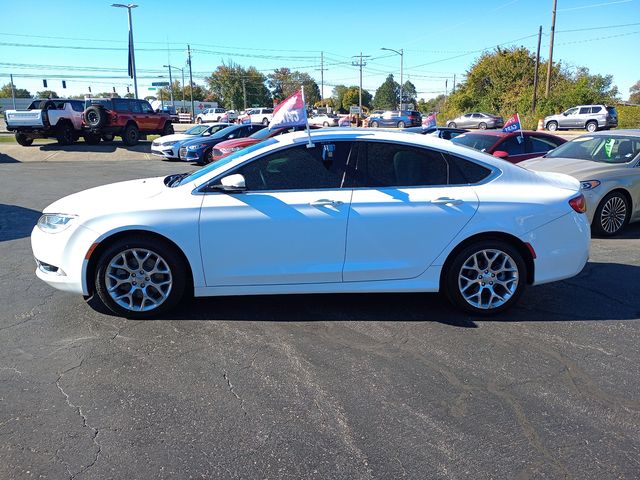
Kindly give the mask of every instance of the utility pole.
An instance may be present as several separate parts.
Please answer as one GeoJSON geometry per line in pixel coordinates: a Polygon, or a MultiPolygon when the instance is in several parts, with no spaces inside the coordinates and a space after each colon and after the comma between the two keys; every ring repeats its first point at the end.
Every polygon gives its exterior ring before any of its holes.
{"type": "Polygon", "coordinates": [[[169,88],[171,105],[173,106],[174,104],[173,87],[172,78],[171,65],[169,65],[168,67],[169,73],[169,88]]]}
{"type": "Polygon", "coordinates": [[[133,32],[131,10],[132,8],[136,8],[139,6],[135,4],[113,4],[110,6],[120,8],[126,8],[128,11],[129,39],[129,56],[128,65],[129,75],[133,80],[134,84],[135,98],[139,98],[138,93],[137,78],[135,62],[135,53],[133,36],[133,32]]]}
{"type": "Polygon", "coordinates": [[[542,30],[542,26],[539,26],[539,30],[538,39],[536,59],[534,75],[533,93],[532,106],[532,112],[535,113],[536,109],[537,97],[538,75],[539,71],[540,53],[541,40],[542,30]]]}
{"type": "Polygon", "coordinates": [[[323,51],[321,51],[321,64],[320,69],[315,69],[318,70],[321,72],[321,100],[324,106],[324,71],[328,69],[323,68],[325,67],[324,66],[323,51]]]}
{"type": "Polygon", "coordinates": [[[10,78],[11,90],[12,97],[13,109],[16,110],[15,91],[14,89],[13,76],[14,75],[10,74],[10,78]]]}
{"type": "Polygon", "coordinates": [[[193,89],[192,70],[192,66],[191,55],[190,46],[188,43],[188,57],[187,62],[189,67],[190,89],[191,114],[193,120],[195,118],[194,102],[193,97],[193,89]]]}
{"type": "Polygon", "coordinates": [[[359,96],[359,104],[360,112],[362,112],[362,72],[363,66],[366,66],[366,61],[362,60],[371,56],[367,55],[362,55],[362,51],[359,56],[352,56],[355,58],[360,58],[359,62],[352,61],[352,65],[354,66],[358,66],[360,70],[359,96]]]}
{"type": "Polygon", "coordinates": [[[244,78],[242,78],[243,96],[243,102],[244,110],[248,109],[247,108],[247,104],[246,87],[246,79],[244,78]]]}
{"type": "Polygon", "coordinates": [[[550,92],[550,83],[552,70],[553,54],[554,38],[555,26],[556,14],[557,0],[553,0],[552,20],[550,34],[550,46],[548,64],[547,69],[547,73],[545,93],[545,97],[548,97],[550,92]]]}
{"type": "Polygon", "coordinates": [[[456,85],[456,74],[454,74],[453,79],[453,93],[455,93],[456,85]]]}

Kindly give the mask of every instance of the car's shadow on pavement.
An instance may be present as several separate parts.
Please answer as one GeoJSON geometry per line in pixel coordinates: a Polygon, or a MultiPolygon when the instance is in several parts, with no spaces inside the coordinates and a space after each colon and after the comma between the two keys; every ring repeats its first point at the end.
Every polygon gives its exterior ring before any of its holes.
{"type": "Polygon", "coordinates": [[[32,230],[41,214],[41,212],[15,205],[0,204],[0,242],[24,238],[30,236],[32,230]]]}
{"type": "Polygon", "coordinates": [[[502,314],[484,317],[465,314],[449,305],[443,296],[431,293],[381,294],[340,294],[248,296],[197,298],[186,300],[174,311],[163,316],[161,320],[259,321],[278,322],[351,321],[436,322],[463,328],[477,328],[477,321],[522,322],[618,320],[640,320],[640,302],[637,295],[637,284],[640,277],[640,266],[611,263],[594,263],[590,262],[579,276],[564,281],[527,288],[517,305],[502,314]]]}
{"type": "Polygon", "coordinates": [[[0,164],[17,163],[21,163],[21,162],[13,157],[1,152],[0,153],[0,164]]]}
{"type": "Polygon", "coordinates": [[[52,143],[41,145],[37,145],[41,151],[50,152],[62,151],[67,152],[95,152],[112,153],[119,149],[143,153],[150,153],[151,141],[141,141],[137,144],[132,146],[128,146],[121,142],[116,140],[109,142],[100,141],[100,143],[93,145],[80,141],[76,143],[68,145],[61,145],[57,143],[52,143]]]}

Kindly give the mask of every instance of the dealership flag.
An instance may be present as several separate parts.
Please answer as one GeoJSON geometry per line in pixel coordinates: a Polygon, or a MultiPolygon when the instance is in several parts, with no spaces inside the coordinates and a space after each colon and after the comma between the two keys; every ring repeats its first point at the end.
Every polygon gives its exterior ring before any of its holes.
{"type": "Polygon", "coordinates": [[[303,91],[299,90],[276,106],[274,110],[272,119],[269,125],[269,129],[298,126],[307,124],[307,115],[303,91]]]}
{"type": "Polygon", "coordinates": [[[436,125],[436,113],[432,113],[427,116],[423,118],[422,123],[423,128],[428,128],[435,127],[436,125]]]}
{"type": "Polygon", "coordinates": [[[504,125],[503,129],[501,130],[504,132],[510,133],[518,130],[522,130],[521,124],[518,113],[516,113],[510,117],[504,125]]]}

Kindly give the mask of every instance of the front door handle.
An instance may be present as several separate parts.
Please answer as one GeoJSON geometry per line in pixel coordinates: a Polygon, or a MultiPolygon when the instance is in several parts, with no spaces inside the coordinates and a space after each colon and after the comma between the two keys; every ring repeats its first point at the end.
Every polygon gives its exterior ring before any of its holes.
{"type": "Polygon", "coordinates": [[[327,199],[318,199],[320,200],[313,201],[308,204],[311,206],[330,206],[337,207],[343,205],[344,202],[327,199]]]}
{"type": "Polygon", "coordinates": [[[459,205],[463,203],[463,201],[459,199],[454,199],[446,197],[441,197],[430,201],[432,202],[429,203],[436,204],[455,205],[459,205]]]}

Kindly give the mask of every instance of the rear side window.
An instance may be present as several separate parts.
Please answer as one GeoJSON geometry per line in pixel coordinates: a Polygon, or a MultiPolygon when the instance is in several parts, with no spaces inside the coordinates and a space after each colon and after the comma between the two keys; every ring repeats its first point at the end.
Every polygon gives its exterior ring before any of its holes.
{"type": "Polygon", "coordinates": [[[83,105],[82,101],[71,101],[69,102],[73,110],[79,112],[83,112],[83,105]]]}
{"type": "Polygon", "coordinates": [[[603,107],[597,106],[592,106],[591,109],[591,113],[597,113],[601,112],[602,108],[603,107]]]}
{"type": "Polygon", "coordinates": [[[519,136],[514,136],[508,138],[494,148],[494,151],[506,151],[510,156],[515,155],[520,155],[524,154],[524,144],[523,139],[519,136]]]}
{"type": "Polygon", "coordinates": [[[125,112],[129,111],[129,99],[115,98],[111,101],[113,102],[113,107],[116,112],[125,112]]]}
{"type": "Polygon", "coordinates": [[[476,163],[450,154],[442,154],[449,164],[449,184],[453,185],[470,184],[479,183],[491,175],[492,170],[476,163]]]}
{"type": "Polygon", "coordinates": [[[590,107],[581,107],[579,111],[579,114],[589,114],[591,109],[590,107]]]}

